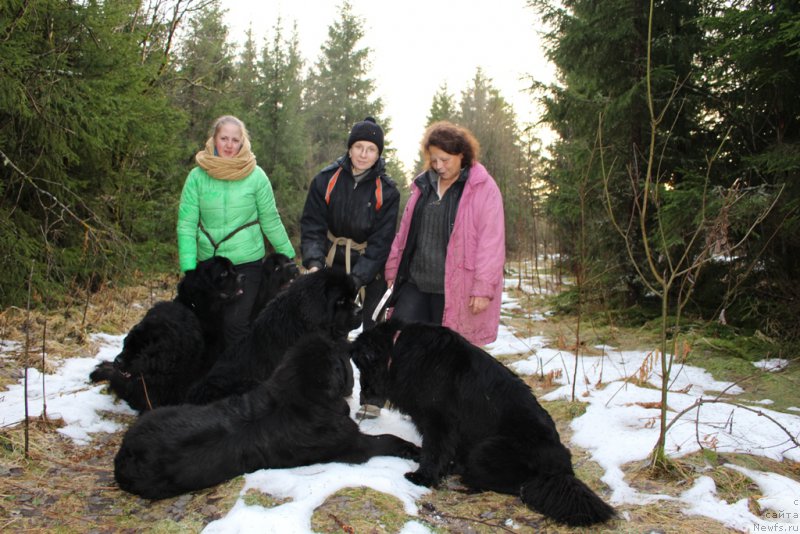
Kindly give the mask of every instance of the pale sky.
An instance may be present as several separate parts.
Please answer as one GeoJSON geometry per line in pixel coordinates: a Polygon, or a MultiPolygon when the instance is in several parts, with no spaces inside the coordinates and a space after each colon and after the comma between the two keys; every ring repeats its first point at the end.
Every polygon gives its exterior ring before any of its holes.
{"type": "MultiPolygon", "coordinates": [[[[457,2],[450,0],[351,0],[353,13],[364,20],[365,35],[357,46],[371,48],[372,71],[366,74],[377,82],[374,95],[383,98],[384,116],[391,119],[390,141],[402,162],[411,170],[434,94],[442,84],[459,100],[461,91],[467,88],[479,66],[506,99],[512,103],[521,122],[528,123],[538,121],[538,114],[530,96],[524,92],[528,84],[523,78],[532,75],[542,81],[552,81],[554,69],[544,59],[539,35],[543,28],[534,11],[526,6],[526,0],[464,0],[457,2]]],[[[236,2],[222,2],[232,39],[241,42],[250,23],[259,48],[263,46],[263,38],[271,34],[279,15],[287,38],[296,20],[301,48],[307,67],[314,65],[320,54],[320,48],[327,38],[328,28],[336,18],[340,0],[243,0],[236,2]]]]}

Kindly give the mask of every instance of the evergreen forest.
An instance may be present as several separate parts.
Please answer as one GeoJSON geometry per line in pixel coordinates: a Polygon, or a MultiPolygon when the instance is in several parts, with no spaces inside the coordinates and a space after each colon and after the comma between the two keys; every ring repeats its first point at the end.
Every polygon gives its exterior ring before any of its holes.
{"type": "MultiPolygon", "coordinates": [[[[557,82],[545,84],[530,73],[530,96],[543,110],[539,124],[520,124],[512,105],[479,67],[466,88],[441,87],[430,99],[426,121],[448,119],[470,128],[481,143],[481,160],[499,183],[505,202],[508,259],[556,257],[561,270],[575,280],[561,300],[573,310],[599,310],[626,318],[668,316],[675,326],[682,316],[782,342],[800,342],[800,18],[800,2],[751,0],[528,0],[540,20],[548,59],[556,66],[557,82]],[[545,147],[535,134],[543,125],[556,133],[555,143],[545,147]]],[[[317,58],[301,58],[298,33],[291,21],[276,20],[261,43],[250,32],[239,46],[224,23],[224,4],[219,0],[2,0],[0,20],[0,307],[55,306],[69,298],[83,298],[105,285],[124,283],[134,273],[177,272],[175,222],[181,188],[215,116],[236,114],[248,125],[258,161],[270,177],[284,223],[295,245],[299,242],[299,221],[308,182],[320,168],[342,154],[350,126],[369,114],[385,127],[389,175],[404,185],[421,169],[404,168],[393,156],[391,122],[374,90],[369,51],[363,44],[363,22],[343,0],[317,58]]]]}

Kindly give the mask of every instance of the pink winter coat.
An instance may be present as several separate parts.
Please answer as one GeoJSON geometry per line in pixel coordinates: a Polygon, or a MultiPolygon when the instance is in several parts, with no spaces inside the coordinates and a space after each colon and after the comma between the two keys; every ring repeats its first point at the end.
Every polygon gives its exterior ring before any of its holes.
{"type": "MultiPolygon", "coordinates": [[[[503,285],[503,270],[505,259],[504,213],[502,199],[498,186],[483,165],[477,162],[472,165],[461,197],[446,254],[445,267],[445,298],[443,325],[453,329],[477,346],[493,342],[497,338],[503,285]],[[469,300],[471,296],[490,298],[488,308],[474,316],[469,309],[469,300]]],[[[388,283],[395,280],[407,241],[415,205],[422,194],[416,184],[412,184],[412,192],[406,206],[385,267],[385,277],[388,283]]]]}

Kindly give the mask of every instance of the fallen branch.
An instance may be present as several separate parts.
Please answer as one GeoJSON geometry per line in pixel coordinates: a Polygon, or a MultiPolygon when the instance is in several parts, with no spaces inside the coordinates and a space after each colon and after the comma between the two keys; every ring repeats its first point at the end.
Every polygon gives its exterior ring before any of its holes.
{"type": "MultiPolygon", "coordinates": [[[[704,404],[727,404],[754,413],[760,417],[764,417],[775,425],[786,434],[788,438],[796,447],[800,448],[800,443],[795,436],[792,435],[788,429],[774,418],[761,410],[727,400],[723,400],[719,398],[709,399],[699,398],[694,403],[677,414],[669,423],[666,428],[666,432],[682,417],[696,408],[698,408],[704,404]]],[[[701,443],[701,448],[703,448],[701,443]]]]}

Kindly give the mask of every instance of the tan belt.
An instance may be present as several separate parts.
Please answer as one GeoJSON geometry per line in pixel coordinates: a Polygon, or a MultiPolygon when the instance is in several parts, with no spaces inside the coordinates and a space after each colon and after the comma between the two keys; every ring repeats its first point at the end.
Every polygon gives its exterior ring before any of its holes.
{"type": "Polygon", "coordinates": [[[330,268],[333,264],[337,247],[338,246],[345,246],[345,263],[346,273],[350,275],[351,269],[351,250],[355,250],[362,256],[367,246],[367,242],[361,243],[355,243],[351,238],[338,237],[334,236],[329,230],[327,233],[327,237],[332,243],[326,258],[326,265],[330,268]]]}
{"type": "MultiPolygon", "coordinates": [[[[328,268],[332,267],[334,260],[337,246],[345,246],[345,269],[347,274],[351,274],[351,250],[355,250],[361,255],[363,255],[368,243],[358,243],[349,238],[339,237],[334,236],[329,230],[326,237],[333,243],[330,248],[326,257],[326,265],[328,268]]],[[[359,295],[362,306],[365,298],[365,288],[363,285],[359,290],[359,295]]]]}

